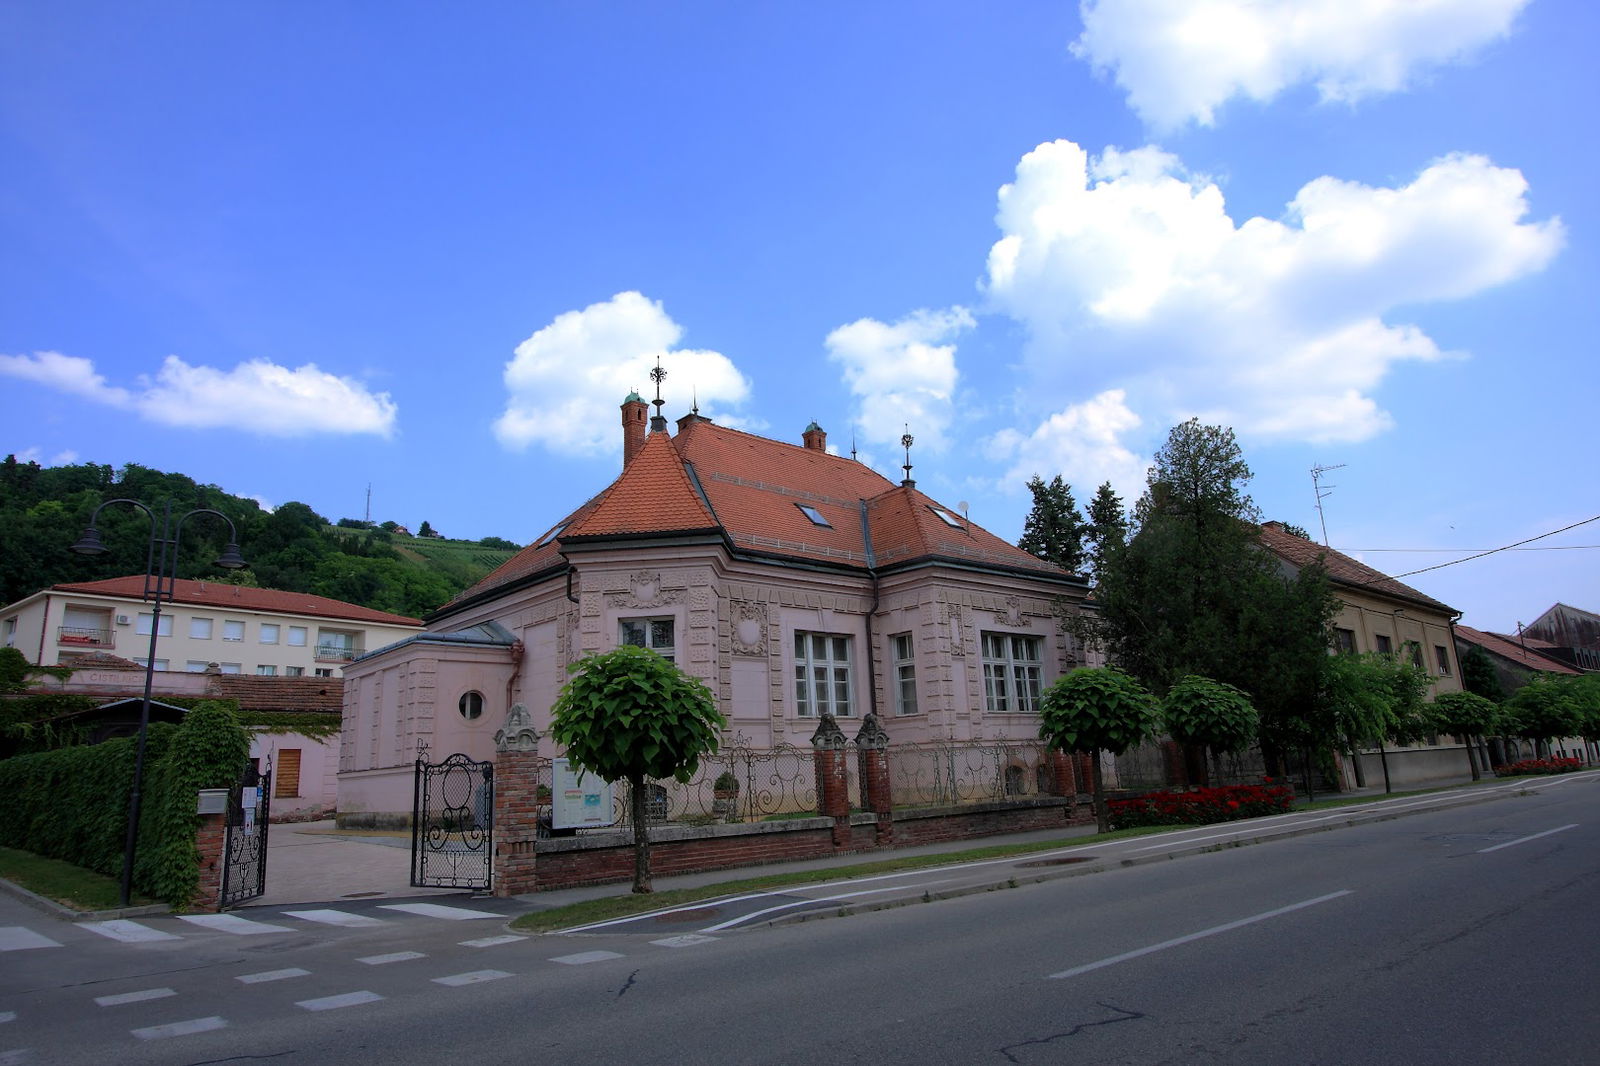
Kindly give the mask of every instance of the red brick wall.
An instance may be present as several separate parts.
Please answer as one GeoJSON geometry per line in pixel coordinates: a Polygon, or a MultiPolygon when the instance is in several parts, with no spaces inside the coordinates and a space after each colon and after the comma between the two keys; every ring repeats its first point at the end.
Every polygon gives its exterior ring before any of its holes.
{"type": "Polygon", "coordinates": [[[199,881],[191,908],[194,912],[215,913],[220,911],[226,828],[224,814],[201,815],[196,841],[199,858],[199,881]]]}

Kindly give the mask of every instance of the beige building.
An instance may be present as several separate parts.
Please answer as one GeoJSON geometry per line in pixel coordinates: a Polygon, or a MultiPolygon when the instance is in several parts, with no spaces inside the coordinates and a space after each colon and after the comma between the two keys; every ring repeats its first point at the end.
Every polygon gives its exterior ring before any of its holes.
{"type": "MultiPolygon", "coordinates": [[[[288,677],[338,677],[355,657],[420,632],[421,621],[315,595],[184,579],[176,580],[173,600],[161,607],[155,666],[158,671],[201,673],[214,662],[223,674],[288,677]]],[[[74,658],[93,653],[111,653],[143,666],[148,655],[154,612],[144,599],[145,577],[131,576],[98,581],[56,585],[0,609],[0,644],[16,648],[31,662],[41,666],[70,665],[74,658]]]]}

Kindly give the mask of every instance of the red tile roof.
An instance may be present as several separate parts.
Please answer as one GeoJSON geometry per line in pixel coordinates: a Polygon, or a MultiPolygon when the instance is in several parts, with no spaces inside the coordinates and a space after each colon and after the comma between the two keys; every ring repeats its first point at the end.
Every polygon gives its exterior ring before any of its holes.
{"type": "MultiPolygon", "coordinates": [[[[177,578],[174,587],[174,602],[195,606],[238,609],[284,614],[297,614],[373,624],[420,627],[420,620],[316,595],[177,578]]],[[[100,595],[137,600],[143,599],[146,579],[141,574],[98,581],[58,584],[51,591],[100,595]]]]}
{"type": "Polygon", "coordinates": [[[243,675],[212,675],[208,682],[208,694],[217,697],[237,700],[240,710],[341,712],[343,703],[343,678],[274,677],[243,675]]]}
{"type": "Polygon", "coordinates": [[[861,569],[871,564],[881,568],[934,557],[1063,577],[1064,572],[958,516],[911,486],[897,485],[858,461],[721,426],[701,417],[681,420],[678,436],[652,432],[616,481],[547,533],[543,543],[525,549],[455,601],[471,600],[518,580],[564,565],[559,541],[589,537],[718,532],[737,550],[861,569]],[[951,527],[933,511],[936,506],[957,518],[959,528],[951,527]],[[818,526],[798,505],[814,509],[828,524],[818,526]]]}
{"type": "Polygon", "coordinates": [[[1333,583],[1411,602],[1451,615],[1459,613],[1455,609],[1337,551],[1287,532],[1280,522],[1267,522],[1261,527],[1260,542],[1272,552],[1298,568],[1321,561],[1333,583]]]}
{"type": "Polygon", "coordinates": [[[1526,640],[1529,647],[1525,648],[1515,638],[1477,630],[1457,623],[1453,629],[1457,637],[1482,648],[1487,652],[1537,671],[1550,673],[1575,675],[1582,672],[1539,653],[1532,648],[1537,642],[1531,639],[1526,640]]]}

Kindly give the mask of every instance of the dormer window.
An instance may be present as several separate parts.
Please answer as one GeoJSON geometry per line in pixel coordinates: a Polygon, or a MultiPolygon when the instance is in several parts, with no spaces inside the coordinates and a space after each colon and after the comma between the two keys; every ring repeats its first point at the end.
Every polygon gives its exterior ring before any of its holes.
{"type": "Polygon", "coordinates": [[[946,510],[939,507],[930,505],[929,510],[948,526],[957,529],[964,529],[962,521],[946,510]]]}
{"type": "Polygon", "coordinates": [[[814,525],[825,528],[832,528],[831,523],[815,508],[806,504],[797,503],[796,506],[814,525]]]}
{"type": "Polygon", "coordinates": [[[567,523],[561,523],[556,526],[537,543],[536,547],[542,547],[547,545],[559,537],[566,527],[567,523]]]}

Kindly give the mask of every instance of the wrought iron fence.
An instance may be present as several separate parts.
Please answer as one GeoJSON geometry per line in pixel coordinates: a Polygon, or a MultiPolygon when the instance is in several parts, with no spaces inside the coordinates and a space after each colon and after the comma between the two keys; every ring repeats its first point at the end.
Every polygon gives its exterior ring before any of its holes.
{"type": "MultiPolygon", "coordinates": [[[[744,735],[738,734],[716,753],[702,759],[696,774],[686,783],[671,779],[646,781],[648,818],[651,824],[678,822],[690,824],[750,821],[779,816],[815,813],[818,807],[812,750],[788,744],[760,748],[752,746],[744,735]]],[[[628,788],[624,784],[613,793],[617,826],[632,826],[631,803],[628,788]]]]}
{"type": "Polygon", "coordinates": [[[1052,759],[1043,740],[949,740],[890,745],[887,751],[892,801],[895,807],[947,806],[997,801],[1049,793],[1053,785],[1052,759]]]}
{"type": "MultiPolygon", "coordinates": [[[[1137,791],[1149,791],[1179,785],[1183,778],[1185,754],[1181,748],[1174,751],[1167,749],[1162,742],[1153,741],[1142,744],[1114,758],[1114,774],[1107,775],[1106,787],[1137,791]]],[[[1259,747],[1251,747],[1242,752],[1205,756],[1204,767],[1206,779],[1214,786],[1259,783],[1266,773],[1265,759],[1259,747]]],[[[1190,784],[1200,784],[1194,774],[1190,773],[1190,784]]]]}

